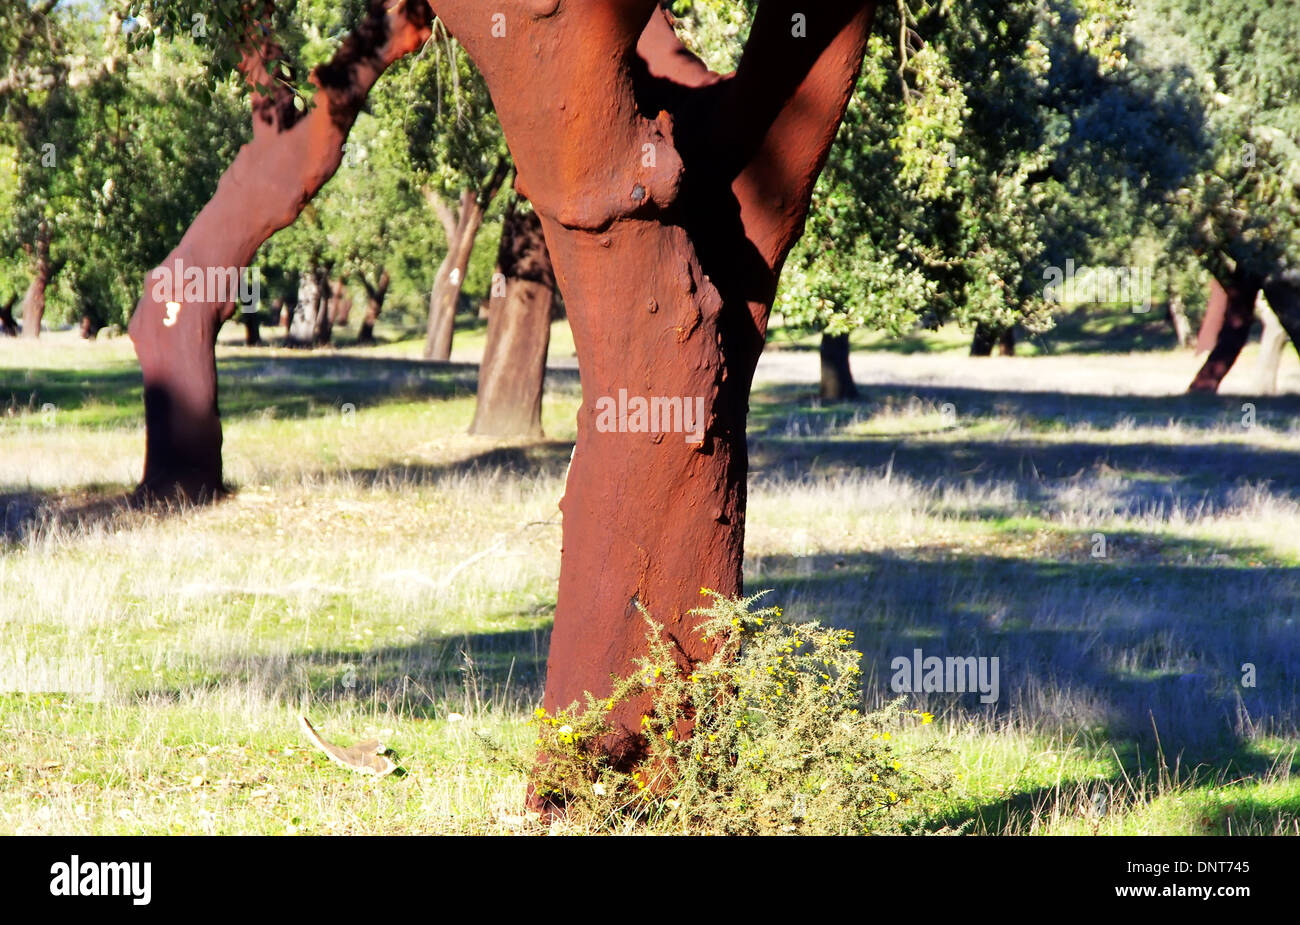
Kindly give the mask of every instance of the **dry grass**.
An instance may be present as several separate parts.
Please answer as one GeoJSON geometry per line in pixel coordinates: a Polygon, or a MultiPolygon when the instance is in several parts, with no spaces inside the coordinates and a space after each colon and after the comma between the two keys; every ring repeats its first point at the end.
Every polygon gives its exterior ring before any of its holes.
{"type": "MultiPolygon", "coordinates": [[[[0,426],[0,498],[8,541],[0,550],[0,651],[102,656],[107,694],[98,702],[67,695],[0,694],[0,830],[14,832],[292,832],[337,833],[535,831],[523,812],[524,775],[483,746],[484,734],[507,756],[527,758],[527,717],[539,696],[559,558],[558,509],[578,398],[574,377],[558,370],[546,397],[547,442],[505,445],[463,435],[472,414],[473,368],[421,366],[401,357],[403,347],[317,356],[223,348],[227,474],[239,491],[219,505],[149,516],[112,507],[137,475],[143,440],[128,344],[87,345],[56,337],[38,347],[0,343],[0,398],[12,410],[0,426]],[[406,776],[377,783],[349,776],[307,749],[294,724],[306,708],[326,735],[346,742],[377,735],[398,751],[406,776]]],[[[928,810],[943,821],[1000,833],[1296,832],[1300,797],[1295,771],[1300,708],[1300,431],[1295,397],[1259,399],[1254,427],[1240,426],[1240,398],[1189,400],[1131,375],[1133,358],[1061,356],[1007,361],[862,354],[879,382],[862,405],[822,407],[782,377],[812,377],[816,355],[788,353],[772,359],[755,396],[747,580],[795,615],[856,629],[872,700],[888,697],[889,659],[918,647],[940,654],[999,655],[1003,697],[994,708],[957,695],[921,695],[961,777],[953,792],[928,810]],[[1240,686],[1242,662],[1257,666],[1258,687],[1240,686]],[[1107,557],[1093,557],[1096,533],[1106,536],[1107,557]]],[[[1150,354],[1142,363],[1183,381],[1184,354],[1150,354]]]]}

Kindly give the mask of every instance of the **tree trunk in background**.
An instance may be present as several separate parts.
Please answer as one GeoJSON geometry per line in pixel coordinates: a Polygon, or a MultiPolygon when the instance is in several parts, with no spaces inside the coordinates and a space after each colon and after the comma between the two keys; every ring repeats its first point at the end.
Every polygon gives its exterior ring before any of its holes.
{"type": "Polygon", "coordinates": [[[1295,347],[1300,353],[1300,270],[1279,275],[1268,281],[1263,288],[1264,294],[1273,313],[1295,347]]]}
{"type": "Polygon", "coordinates": [[[50,257],[50,243],[48,226],[43,220],[39,225],[34,254],[32,277],[23,299],[22,318],[22,335],[27,338],[39,338],[46,304],[46,292],[53,275],[53,267],[50,257]]]}
{"type": "Polygon", "coordinates": [[[19,332],[17,324],[13,314],[13,309],[19,298],[15,295],[10,297],[7,301],[0,305],[0,335],[12,337],[17,336],[19,332]]]}
{"type": "Polygon", "coordinates": [[[849,336],[845,334],[834,335],[823,333],[820,345],[820,397],[825,400],[837,401],[858,399],[859,394],[852,377],[850,362],[850,349],[849,336]]]}
{"type": "Polygon", "coordinates": [[[261,317],[259,312],[250,312],[246,313],[240,312],[239,320],[245,329],[245,346],[252,347],[261,345],[262,341],[260,335],[261,317]]]}
{"type": "Polygon", "coordinates": [[[1262,281],[1246,274],[1235,272],[1223,280],[1212,280],[1206,315],[1198,339],[1197,350],[1211,349],[1209,356],[1189,387],[1192,392],[1216,392],[1248,340],[1255,313],[1255,303],[1262,281]]]}
{"type": "Polygon", "coordinates": [[[1265,394],[1274,394],[1277,390],[1277,379],[1282,354],[1289,339],[1287,333],[1274,313],[1262,300],[1256,300],[1255,311],[1262,323],[1261,346],[1257,367],[1260,393],[1265,394]]]}
{"type": "Polygon", "coordinates": [[[103,326],[90,314],[82,314],[79,323],[79,334],[82,339],[91,340],[95,339],[99,331],[103,326]]]}
{"type": "Polygon", "coordinates": [[[990,357],[996,347],[1000,356],[1013,356],[1015,352],[1015,336],[1013,327],[1002,327],[979,322],[976,326],[969,355],[976,357],[990,357]]]}
{"type": "MultiPolygon", "coordinates": [[[[740,594],[747,476],[746,420],[750,385],[763,344],[781,266],[803,227],[811,195],[859,73],[874,3],[826,0],[813,9],[792,0],[767,0],[759,4],[743,59],[732,77],[713,74],[679,42],[657,0],[586,0],[580,5],[541,1],[496,37],[479,2],[446,0],[437,13],[483,72],[517,166],[519,190],[538,210],[580,359],[583,402],[578,414],[577,441],[563,500],[563,555],[544,702],[548,710],[609,693],[611,674],[626,674],[647,649],[643,605],[676,644],[683,664],[707,657],[712,647],[695,631],[703,586],[727,595],[740,594]],[[677,399],[693,420],[649,432],[638,417],[615,422],[607,407],[622,391],[632,398],[677,399]]],[[[603,748],[618,764],[636,763],[644,746],[639,723],[649,695],[616,707],[609,718],[619,732],[603,748]]]]}
{"type": "Polygon", "coordinates": [[[365,276],[361,274],[361,281],[367,293],[367,308],[358,332],[358,343],[365,344],[374,343],[374,328],[381,313],[390,283],[390,275],[386,268],[381,268],[380,276],[377,285],[372,286],[365,276]]]}
{"type": "MultiPolygon", "coordinates": [[[[239,68],[251,84],[273,86],[270,96],[253,95],[253,135],[224,174],[213,196],[160,268],[170,268],[178,259],[187,268],[244,268],[272,233],[290,224],[340,165],[343,143],[371,86],[394,61],[422,47],[432,33],[432,14],[425,2],[414,0],[388,8],[384,0],[371,0],[354,31],[344,39],[330,61],[315,68],[310,78],[317,88],[312,109],[298,113],[291,92],[266,73],[267,62],[279,59],[278,49],[258,34],[246,48],[239,68]]],[[[221,436],[214,348],[225,305],[213,301],[183,304],[157,298],[152,273],[128,326],[143,371],[146,421],[146,457],[139,497],[207,499],[222,491],[221,436]]]]}
{"type": "Polygon", "coordinates": [[[487,209],[500,189],[511,166],[507,159],[502,158],[479,190],[463,190],[458,205],[454,206],[432,190],[425,190],[425,199],[438,216],[446,233],[448,250],[438,270],[430,297],[424,358],[442,361],[449,360],[453,340],[455,315],[474,245],[487,209]]]}
{"type": "Polygon", "coordinates": [[[1192,335],[1190,322],[1187,316],[1183,301],[1180,296],[1174,295],[1169,300],[1166,306],[1166,318],[1172,328],[1179,347],[1185,348],[1192,343],[1192,335]]]}
{"type": "Polygon", "coordinates": [[[482,435],[542,437],[541,411],[555,279],[540,220],[533,210],[519,211],[512,203],[504,219],[498,258],[498,271],[505,279],[504,295],[493,298],[488,315],[487,343],[479,372],[476,409],[470,433],[482,435]]]}
{"type": "Polygon", "coordinates": [[[348,289],[346,279],[341,277],[332,282],[330,292],[330,317],[332,327],[346,328],[349,322],[353,301],[348,289]]]}
{"type": "Polygon", "coordinates": [[[330,305],[330,292],[328,271],[319,266],[301,275],[299,283],[297,302],[293,309],[288,332],[288,345],[299,347],[317,347],[329,344],[331,336],[330,305]]]}

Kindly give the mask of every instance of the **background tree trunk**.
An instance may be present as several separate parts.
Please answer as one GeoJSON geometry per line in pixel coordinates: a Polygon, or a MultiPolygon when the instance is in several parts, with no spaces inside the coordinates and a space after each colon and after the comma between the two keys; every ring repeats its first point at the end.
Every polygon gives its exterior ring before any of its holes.
{"type": "Polygon", "coordinates": [[[240,323],[245,327],[245,346],[252,347],[262,345],[260,334],[261,318],[260,312],[241,312],[239,316],[240,323]]]}
{"type": "Polygon", "coordinates": [[[1172,295],[1166,305],[1166,318],[1172,327],[1178,346],[1184,348],[1190,345],[1193,339],[1190,322],[1188,318],[1182,298],[1177,295],[1172,295]]]}
{"type": "Polygon", "coordinates": [[[305,347],[323,346],[329,342],[331,336],[329,288],[328,271],[321,267],[315,267],[300,276],[297,301],[292,311],[288,334],[288,346],[305,347]]]}
{"type": "Polygon", "coordinates": [[[381,268],[379,280],[373,287],[363,273],[360,279],[367,293],[367,308],[358,332],[358,344],[369,344],[374,343],[374,328],[381,313],[390,283],[390,275],[386,268],[381,268]]]}
{"type": "Polygon", "coordinates": [[[1255,303],[1261,284],[1259,280],[1239,272],[1235,272],[1223,280],[1212,279],[1207,309],[1198,340],[1198,350],[1210,349],[1209,356],[1189,387],[1192,392],[1216,392],[1247,342],[1255,315],[1255,303]]]}
{"type": "Polygon", "coordinates": [[[1000,356],[1013,356],[1015,352],[1015,336],[1013,327],[1001,327],[978,321],[972,340],[970,355],[974,357],[986,357],[991,356],[995,346],[1000,356]]]}
{"type": "Polygon", "coordinates": [[[848,334],[835,335],[823,333],[820,345],[820,398],[832,401],[855,400],[860,396],[852,377],[850,361],[850,346],[848,334]]]}
{"type": "Polygon", "coordinates": [[[19,298],[15,295],[9,297],[4,303],[0,304],[0,335],[12,337],[19,335],[18,326],[13,314],[13,309],[19,298]]]}
{"type": "Polygon", "coordinates": [[[346,277],[339,277],[332,282],[330,292],[331,316],[331,323],[332,327],[346,328],[349,322],[353,301],[347,285],[346,277]]]}
{"type": "Polygon", "coordinates": [[[1262,324],[1261,343],[1257,369],[1260,390],[1262,394],[1276,394],[1278,373],[1282,354],[1289,340],[1287,333],[1274,313],[1262,299],[1257,299],[1255,310],[1262,324]]]}
{"type": "Polygon", "coordinates": [[[27,338],[39,338],[46,304],[46,292],[53,275],[53,265],[50,259],[50,241],[47,223],[42,221],[39,226],[35,248],[32,277],[23,299],[22,318],[22,335],[27,338]]]}
{"type": "Polygon", "coordinates": [[[542,437],[541,412],[555,285],[554,273],[539,218],[531,209],[517,210],[513,200],[504,219],[498,258],[498,272],[505,276],[505,295],[493,298],[488,317],[487,343],[479,372],[476,409],[470,433],[482,435],[542,437]]]}
{"type": "Polygon", "coordinates": [[[1265,283],[1263,290],[1270,308],[1296,348],[1300,353],[1300,270],[1279,275],[1265,283]]]}
{"type": "MultiPolygon", "coordinates": [[[[383,0],[371,0],[356,29],[344,39],[330,61],[314,69],[310,79],[318,89],[311,110],[296,112],[292,93],[267,74],[267,63],[280,57],[274,44],[258,35],[250,38],[239,69],[251,84],[272,87],[270,95],[253,95],[253,136],[225,172],[211,201],[205,206],[160,268],[170,268],[178,261],[188,268],[244,268],[272,233],[290,224],[338,167],[342,158],[342,145],[371,86],[394,61],[422,47],[432,32],[432,13],[423,1],[389,5],[383,0]]],[[[156,294],[150,278],[128,326],[143,372],[146,421],[146,456],[139,497],[206,499],[222,492],[221,434],[214,346],[226,306],[213,302],[168,305],[156,294]]]]}

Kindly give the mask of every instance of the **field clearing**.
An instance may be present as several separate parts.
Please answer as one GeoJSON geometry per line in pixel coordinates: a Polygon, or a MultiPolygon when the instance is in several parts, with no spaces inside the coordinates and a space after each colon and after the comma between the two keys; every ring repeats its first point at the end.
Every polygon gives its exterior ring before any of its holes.
{"type": "MultiPolygon", "coordinates": [[[[220,356],[227,478],[237,490],[223,503],[147,516],[117,504],[138,476],[144,444],[138,372],[125,338],[87,344],[59,333],[36,345],[0,341],[0,649],[48,660],[102,658],[104,696],[0,693],[0,831],[20,833],[283,833],[536,832],[523,809],[531,711],[539,701],[559,563],[559,510],[580,395],[569,342],[557,333],[544,407],[545,441],[503,442],[470,436],[477,341],[464,337],[450,365],[418,362],[410,343],[313,353],[222,346],[220,356]],[[348,775],[308,747],[295,722],[306,710],[326,737],[347,742],[378,736],[399,753],[405,776],[374,782],[348,775]]],[[[947,744],[957,785],[917,816],[992,834],[1300,833],[1300,361],[1288,350],[1278,397],[1252,394],[1253,345],[1216,398],[1180,394],[1198,362],[1185,351],[1073,352],[998,360],[880,350],[854,353],[863,402],[825,405],[810,398],[817,354],[794,340],[763,362],[751,405],[751,483],[745,580],[795,617],[855,630],[871,704],[889,698],[890,659],[912,653],[997,655],[1002,666],[999,702],[983,706],[976,695],[916,695],[909,703],[937,715],[923,733],[947,744]],[[1244,663],[1254,665],[1255,687],[1242,685],[1244,663]]]]}

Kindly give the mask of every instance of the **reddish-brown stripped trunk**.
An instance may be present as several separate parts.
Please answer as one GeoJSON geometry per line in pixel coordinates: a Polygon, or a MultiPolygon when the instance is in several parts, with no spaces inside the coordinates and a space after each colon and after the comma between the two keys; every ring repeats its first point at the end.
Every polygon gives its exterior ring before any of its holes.
{"type": "Polygon", "coordinates": [[[27,338],[39,338],[46,304],[46,292],[55,272],[50,256],[50,238],[47,224],[43,220],[38,227],[37,238],[33,252],[32,277],[23,299],[22,318],[22,335],[27,338]]]}
{"type": "Polygon", "coordinates": [[[500,158],[493,172],[478,190],[463,190],[458,204],[453,206],[432,190],[425,190],[426,200],[439,218],[447,236],[447,252],[439,267],[430,297],[424,358],[442,361],[449,360],[453,341],[455,316],[474,246],[487,209],[501,187],[510,167],[508,159],[500,158]]]}
{"type": "Polygon", "coordinates": [[[1216,392],[1247,342],[1255,316],[1255,302],[1261,287],[1261,280],[1239,270],[1222,279],[1212,279],[1206,314],[1198,337],[1197,352],[1209,349],[1210,354],[1189,387],[1190,392],[1216,392]]]}
{"type": "Polygon", "coordinates": [[[540,220],[532,209],[518,209],[512,200],[503,221],[497,271],[504,282],[500,294],[495,281],[488,316],[487,341],[479,372],[475,416],[469,432],[480,435],[542,437],[541,410],[555,286],[555,279],[540,220]]]}
{"type": "MultiPolygon", "coordinates": [[[[873,4],[828,0],[814,7],[789,0],[767,0],[759,6],[741,66],[731,78],[714,75],[681,46],[655,0],[595,0],[579,5],[536,0],[499,35],[477,3],[438,3],[439,16],[483,71],[516,162],[520,187],[540,215],[578,351],[583,393],[576,446],[563,501],[563,558],[544,700],[553,709],[609,690],[611,673],[626,673],[646,647],[641,605],[664,624],[686,662],[709,654],[688,612],[702,602],[701,586],[733,596],[741,591],[747,461],[745,434],[749,387],[764,340],[780,267],[801,230],[812,192],[860,69],[873,4]],[[679,415],[676,429],[637,430],[638,418],[607,429],[597,413],[624,390],[629,396],[703,404],[701,433],[689,435],[679,415]]],[[[620,732],[610,751],[624,763],[638,759],[640,702],[622,706],[611,716],[620,732]]]]}
{"type": "MultiPolygon", "coordinates": [[[[341,163],[343,143],[370,88],[393,61],[419,48],[431,33],[432,14],[424,0],[371,0],[359,25],[327,63],[316,68],[309,79],[318,87],[314,108],[300,114],[294,109],[292,96],[278,84],[272,95],[253,98],[253,139],[243,147],[222,178],[214,195],[161,267],[210,268],[243,268],[272,233],[290,224],[341,163]]],[[[206,499],[222,491],[221,430],[218,412],[214,342],[229,301],[217,301],[211,291],[197,301],[160,299],[152,274],[128,326],[145,377],[146,457],[139,495],[206,499]]],[[[273,84],[265,65],[277,57],[278,49],[259,38],[246,49],[241,69],[251,83],[273,84]]]]}

